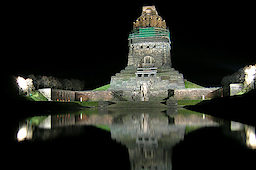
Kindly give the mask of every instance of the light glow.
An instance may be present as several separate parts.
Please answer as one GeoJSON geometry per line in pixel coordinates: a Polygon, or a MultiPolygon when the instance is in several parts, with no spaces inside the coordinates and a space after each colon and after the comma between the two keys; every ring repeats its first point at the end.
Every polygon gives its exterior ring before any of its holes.
{"type": "Polygon", "coordinates": [[[253,149],[256,149],[256,141],[255,128],[253,127],[247,127],[246,132],[247,139],[246,142],[247,146],[253,149]]]}
{"type": "Polygon", "coordinates": [[[33,80],[29,78],[25,79],[22,77],[18,76],[17,78],[17,82],[19,87],[22,91],[27,92],[33,88],[33,80]]]}
{"type": "Polygon", "coordinates": [[[251,65],[247,67],[246,67],[244,71],[245,73],[245,84],[248,85],[249,85],[254,81],[256,72],[256,65],[251,65]]]}
{"type": "Polygon", "coordinates": [[[25,140],[28,134],[27,132],[27,128],[25,126],[21,128],[20,128],[17,134],[17,140],[20,141],[21,141],[25,140]]]}
{"type": "Polygon", "coordinates": [[[256,139],[255,134],[251,133],[249,135],[249,140],[248,138],[249,145],[255,148],[256,148],[256,139]]]}
{"type": "Polygon", "coordinates": [[[26,91],[28,87],[26,79],[24,79],[24,78],[19,76],[17,79],[17,82],[20,88],[25,91],[25,89],[26,91]]]}

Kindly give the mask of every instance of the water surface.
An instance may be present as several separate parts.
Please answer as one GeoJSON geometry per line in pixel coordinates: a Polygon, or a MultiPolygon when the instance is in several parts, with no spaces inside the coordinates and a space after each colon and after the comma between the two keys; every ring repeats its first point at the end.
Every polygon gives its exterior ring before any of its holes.
{"type": "Polygon", "coordinates": [[[256,153],[251,149],[255,147],[255,128],[236,122],[224,120],[197,112],[193,112],[182,108],[174,108],[166,110],[154,109],[133,109],[129,108],[109,109],[86,109],[73,112],[61,112],[58,114],[48,114],[40,116],[30,117],[20,122],[17,132],[17,147],[29,158],[32,154],[36,157],[41,154],[46,154],[45,159],[53,159],[60,160],[64,159],[77,161],[81,159],[81,155],[87,163],[96,167],[103,165],[108,168],[137,169],[158,169],[162,170],[179,169],[185,168],[188,162],[192,163],[195,168],[205,168],[203,163],[207,162],[216,165],[223,163],[231,167],[234,166],[233,161],[237,160],[241,161],[247,155],[249,159],[256,153]],[[104,162],[98,164],[93,162],[104,162]],[[51,155],[56,153],[56,156],[51,155]]]}

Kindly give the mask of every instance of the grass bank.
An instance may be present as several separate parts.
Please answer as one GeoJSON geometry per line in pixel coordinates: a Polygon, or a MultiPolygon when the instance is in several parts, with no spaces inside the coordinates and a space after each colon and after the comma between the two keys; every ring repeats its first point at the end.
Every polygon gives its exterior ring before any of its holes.
{"type": "Polygon", "coordinates": [[[187,80],[184,81],[185,84],[185,88],[204,88],[204,87],[196,84],[187,80]]]}
{"type": "Polygon", "coordinates": [[[26,99],[30,101],[48,101],[47,98],[43,96],[40,92],[36,90],[37,91],[33,91],[27,96],[25,96],[26,99]]]}
{"type": "Polygon", "coordinates": [[[84,102],[76,101],[72,101],[72,103],[74,103],[78,104],[83,107],[98,107],[99,106],[99,102],[97,101],[82,101],[84,102]]]}
{"type": "Polygon", "coordinates": [[[109,87],[110,89],[110,84],[108,84],[103,86],[102,86],[95,89],[92,91],[104,91],[108,89],[109,87]]]}
{"type": "MultiPolygon", "coordinates": [[[[204,87],[199,85],[187,80],[184,80],[185,86],[185,88],[204,88],[204,87]]],[[[95,89],[92,90],[94,91],[104,91],[109,89],[110,88],[110,84],[108,84],[103,86],[102,86],[95,89]]]]}
{"type": "Polygon", "coordinates": [[[203,101],[204,100],[178,100],[177,103],[178,101],[178,105],[186,106],[187,105],[195,105],[203,101]]]}

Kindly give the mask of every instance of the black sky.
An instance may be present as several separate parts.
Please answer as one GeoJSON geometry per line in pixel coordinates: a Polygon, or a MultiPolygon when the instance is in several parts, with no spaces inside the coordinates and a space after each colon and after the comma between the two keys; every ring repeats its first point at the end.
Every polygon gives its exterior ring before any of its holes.
{"type": "MultiPolygon", "coordinates": [[[[132,23],[140,16],[143,5],[149,5],[153,2],[147,1],[138,1],[98,1],[88,2],[86,1],[81,4],[73,2],[66,3],[62,2],[56,3],[51,3],[41,2],[22,4],[11,4],[6,7],[5,19],[4,26],[6,30],[4,34],[6,38],[4,47],[7,52],[3,54],[4,62],[4,66],[8,66],[7,73],[26,75],[30,74],[47,75],[51,75],[63,78],[76,78],[86,81],[86,88],[89,89],[109,83],[110,77],[125,67],[127,63],[128,47],[128,35],[132,28],[132,23]]],[[[172,45],[172,58],[173,67],[183,73],[185,78],[192,81],[205,86],[219,86],[222,77],[236,71],[247,64],[255,64],[256,51],[255,48],[256,33],[254,10],[254,4],[250,4],[244,1],[233,1],[229,2],[217,1],[205,1],[203,3],[179,1],[179,3],[172,1],[159,1],[155,0],[153,3],[156,7],[160,16],[162,16],[166,21],[171,33],[172,45]]]]}

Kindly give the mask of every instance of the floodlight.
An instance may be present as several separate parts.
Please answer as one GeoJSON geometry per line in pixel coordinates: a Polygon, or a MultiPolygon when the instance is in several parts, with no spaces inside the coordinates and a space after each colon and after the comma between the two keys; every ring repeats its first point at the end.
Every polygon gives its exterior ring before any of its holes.
{"type": "Polygon", "coordinates": [[[17,79],[17,82],[20,88],[25,91],[28,87],[28,85],[26,79],[24,79],[24,78],[19,76],[17,79]]]}

